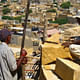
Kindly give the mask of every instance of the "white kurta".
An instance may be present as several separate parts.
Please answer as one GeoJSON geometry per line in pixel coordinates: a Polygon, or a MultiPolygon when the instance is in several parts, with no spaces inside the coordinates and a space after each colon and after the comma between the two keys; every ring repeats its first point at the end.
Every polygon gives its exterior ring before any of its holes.
{"type": "Polygon", "coordinates": [[[71,52],[72,53],[80,56],[80,45],[76,44],[71,44],[69,47],[69,48],[71,52]]]}
{"type": "Polygon", "coordinates": [[[0,80],[17,80],[17,74],[16,72],[13,76],[12,73],[12,72],[16,70],[17,68],[16,60],[12,51],[8,46],[6,43],[2,42],[1,44],[0,42],[0,80]]]}

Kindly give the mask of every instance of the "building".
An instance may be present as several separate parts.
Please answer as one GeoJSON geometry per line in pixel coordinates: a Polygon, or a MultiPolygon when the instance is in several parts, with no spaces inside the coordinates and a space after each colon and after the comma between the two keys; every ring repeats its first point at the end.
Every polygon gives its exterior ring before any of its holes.
{"type": "Polygon", "coordinates": [[[57,0],[57,2],[65,2],[69,1],[73,4],[78,3],[76,4],[80,3],[80,0],[57,0]]]}
{"type": "Polygon", "coordinates": [[[44,2],[45,3],[52,3],[54,1],[52,0],[39,0],[41,4],[42,3],[44,2]]]}
{"type": "Polygon", "coordinates": [[[3,8],[4,7],[0,6],[0,21],[2,19],[2,15],[3,13],[2,12],[3,8]]]}
{"type": "Polygon", "coordinates": [[[20,0],[19,0],[19,3],[21,1],[21,4],[25,5],[25,3],[26,5],[28,0],[20,0]]]}

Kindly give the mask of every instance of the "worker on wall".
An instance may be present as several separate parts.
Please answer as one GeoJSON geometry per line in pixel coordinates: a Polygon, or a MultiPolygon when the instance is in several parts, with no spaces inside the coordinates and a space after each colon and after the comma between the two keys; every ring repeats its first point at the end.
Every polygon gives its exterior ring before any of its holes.
{"type": "Polygon", "coordinates": [[[78,60],[79,58],[80,60],[80,36],[73,36],[75,37],[70,37],[69,40],[61,44],[65,47],[69,47],[70,52],[73,58],[78,60]]]}
{"type": "Polygon", "coordinates": [[[0,45],[0,80],[17,80],[18,78],[17,79],[18,75],[17,77],[17,71],[21,65],[21,64],[24,60],[25,55],[26,57],[27,52],[23,49],[22,49],[20,57],[18,61],[16,63],[16,60],[14,56],[14,54],[10,48],[9,48],[8,44],[10,43],[11,39],[11,32],[6,29],[2,29],[1,31],[0,29],[0,42],[1,40],[0,45]]]}

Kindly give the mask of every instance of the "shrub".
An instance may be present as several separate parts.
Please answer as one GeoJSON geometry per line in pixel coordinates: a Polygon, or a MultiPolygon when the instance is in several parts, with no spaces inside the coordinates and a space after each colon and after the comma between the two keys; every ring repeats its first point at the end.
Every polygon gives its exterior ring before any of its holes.
{"type": "Polygon", "coordinates": [[[4,3],[8,0],[1,0],[1,3],[4,3]]]}
{"type": "Polygon", "coordinates": [[[2,19],[13,20],[14,20],[14,18],[9,16],[2,16],[2,19]]]}
{"type": "Polygon", "coordinates": [[[32,11],[30,8],[29,13],[29,14],[33,12],[32,11]]]}
{"type": "Polygon", "coordinates": [[[56,10],[54,9],[49,9],[51,10],[47,10],[47,12],[56,12],[56,10]]]}
{"type": "Polygon", "coordinates": [[[65,8],[70,8],[71,4],[69,1],[67,2],[65,2],[60,5],[61,7],[67,9],[65,8]]]}
{"type": "Polygon", "coordinates": [[[26,15],[22,15],[17,17],[6,16],[2,16],[2,19],[13,20],[19,20],[17,21],[21,22],[22,18],[23,17],[26,15]]]}
{"type": "Polygon", "coordinates": [[[10,9],[9,8],[5,8],[2,10],[3,14],[5,14],[10,13],[10,9]]]}
{"type": "Polygon", "coordinates": [[[65,24],[68,23],[68,19],[66,18],[60,18],[58,19],[54,20],[56,21],[49,21],[49,23],[57,23],[61,25],[61,24],[65,24]]]}
{"type": "Polygon", "coordinates": [[[9,4],[5,5],[2,7],[5,8],[9,6],[9,4]]]}
{"type": "Polygon", "coordinates": [[[19,20],[17,21],[21,22],[23,16],[24,17],[26,16],[24,15],[20,15],[22,16],[15,17],[14,20],[19,20]]]}

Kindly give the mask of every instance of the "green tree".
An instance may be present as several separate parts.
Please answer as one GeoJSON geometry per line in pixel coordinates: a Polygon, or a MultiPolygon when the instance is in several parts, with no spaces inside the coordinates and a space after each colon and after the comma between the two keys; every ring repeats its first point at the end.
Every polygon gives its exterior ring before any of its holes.
{"type": "Polygon", "coordinates": [[[2,16],[2,19],[9,20],[14,20],[14,18],[9,16],[2,16]]]}
{"type": "Polygon", "coordinates": [[[5,5],[2,7],[5,8],[9,6],[9,4],[5,5]]]}
{"type": "Polygon", "coordinates": [[[60,18],[58,19],[54,20],[56,21],[49,21],[49,23],[56,23],[62,25],[60,24],[64,24],[68,23],[68,19],[66,18],[60,18]]]}
{"type": "Polygon", "coordinates": [[[56,10],[54,9],[49,9],[51,10],[47,10],[47,12],[56,12],[56,10]]]}
{"type": "Polygon", "coordinates": [[[2,16],[2,19],[6,19],[5,20],[7,19],[8,20],[18,20],[20,23],[22,19],[22,17],[25,17],[25,15],[23,15],[16,17],[6,16],[2,16]]]}
{"type": "Polygon", "coordinates": [[[21,16],[17,16],[19,17],[15,17],[14,20],[18,20],[20,23],[22,18],[21,16]]]}
{"type": "Polygon", "coordinates": [[[24,15],[20,15],[22,16],[15,17],[14,20],[19,20],[17,21],[21,22],[23,16],[24,17],[26,16],[24,15]]]}
{"type": "Polygon", "coordinates": [[[29,13],[29,14],[33,12],[32,11],[30,8],[29,13]]]}
{"type": "Polygon", "coordinates": [[[57,1],[55,0],[53,0],[53,3],[57,1]]]}
{"type": "Polygon", "coordinates": [[[65,9],[69,9],[71,5],[72,4],[68,1],[63,3],[60,5],[60,6],[65,9]]]}
{"type": "Polygon", "coordinates": [[[1,3],[4,3],[8,0],[1,0],[1,3]]]}
{"type": "Polygon", "coordinates": [[[5,8],[2,10],[3,14],[5,14],[10,13],[10,9],[9,8],[5,8]]]}

